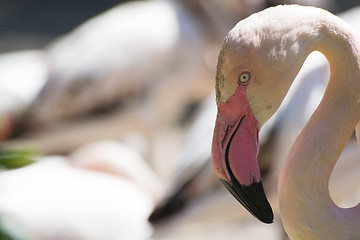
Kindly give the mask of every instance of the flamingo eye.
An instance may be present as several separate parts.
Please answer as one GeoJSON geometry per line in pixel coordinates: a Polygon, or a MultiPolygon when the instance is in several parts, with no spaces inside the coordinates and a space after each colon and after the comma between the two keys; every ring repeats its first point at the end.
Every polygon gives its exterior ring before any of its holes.
{"type": "Polygon", "coordinates": [[[250,78],[250,73],[246,72],[242,73],[239,77],[239,83],[242,84],[247,84],[249,82],[250,78]]]}

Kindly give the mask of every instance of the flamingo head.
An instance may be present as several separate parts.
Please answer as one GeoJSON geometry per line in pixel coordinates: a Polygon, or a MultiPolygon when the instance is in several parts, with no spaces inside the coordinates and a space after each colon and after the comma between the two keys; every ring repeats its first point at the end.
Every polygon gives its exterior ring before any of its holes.
{"type": "Polygon", "coordinates": [[[212,156],[213,170],[231,193],[245,208],[257,218],[265,223],[273,223],[273,212],[264,192],[257,160],[257,156],[259,143],[258,134],[261,127],[272,115],[280,105],[298,71],[292,64],[299,65],[290,60],[298,50],[295,46],[287,46],[286,42],[277,41],[276,37],[281,38],[281,34],[275,33],[265,36],[261,35],[272,27],[264,21],[262,31],[257,31],[255,26],[251,25],[251,19],[239,22],[226,38],[219,55],[216,78],[216,98],[218,110],[212,145],[212,156]],[[286,51],[288,47],[292,50],[286,51]]]}

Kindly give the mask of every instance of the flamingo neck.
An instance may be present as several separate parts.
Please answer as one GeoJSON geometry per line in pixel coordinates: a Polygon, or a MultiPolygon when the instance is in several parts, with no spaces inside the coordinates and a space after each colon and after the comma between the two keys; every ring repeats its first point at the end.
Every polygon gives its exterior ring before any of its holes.
{"type": "MultiPolygon", "coordinates": [[[[291,149],[280,175],[279,182],[279,192],[281,216],[285,228],[292,239],[360,239],[360,204],[353,208],[347,209],[340,208],[333,203],[330,196],[328,186],[331,173],[339,157],[360,119],[360,46],[345,23],[334,17],[327,20],[320,30],[316,40],[309,38],[308,51],[298,51],[306,56],[298,56],[302,60],[312,51],[321,51],[328,60],[330,65],[330,79],[322,101],[304,128],[299,135],[291,149]]],[[[360,124],[356,131],[360,132],[360,124]]]]}

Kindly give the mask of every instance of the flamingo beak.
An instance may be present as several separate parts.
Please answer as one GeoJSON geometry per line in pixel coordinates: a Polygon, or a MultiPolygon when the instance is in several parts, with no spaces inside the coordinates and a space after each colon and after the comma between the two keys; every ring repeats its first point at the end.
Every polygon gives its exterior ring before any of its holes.
{"type": "Polygon", "coordinates": [[[273,223],[273,212],[264,192],[257,160],[258,146],[258,127],[257,121],[250,108],[243,105],[236,104],[232,104],[233,101],[231,100],[218,105],[218,113],[216,121],[212,146],[212,162],[214,171],[228,190],[250,213],[264,223],[273,223]]]}

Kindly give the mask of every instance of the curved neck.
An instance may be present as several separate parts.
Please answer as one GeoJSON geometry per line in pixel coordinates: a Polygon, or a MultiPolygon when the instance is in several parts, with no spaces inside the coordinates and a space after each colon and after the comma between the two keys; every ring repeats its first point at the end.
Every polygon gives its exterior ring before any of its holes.
{"type": "Polygon", "coordinates": [[[360,119],[360,47],[350,29],[339,19],[335,17],[328,19],[318,31],[316,38],[310,36],[306,51],[300,52],[305,55],[299,57],[303,59],[312,51],[321,51],[330,63],[330,79],[322,101],[296,140],[280,175],[279,182],[280,207],[284,225],[287,231],[292,233],[300,239],[339,239],[334,234],[335,230],[343,239],[345,233],[350,237],[360,237],[360,205],[352,209],[341,209],[334,204],[330,197],[328,187],[329,179],[336,162],[360,119]],[[356,228],[359,233],[353,233],[356,228]],[[332,234],[327,236],[318,234],[332,234]],[[328,231],[333,227],[334,231],[328,231]],[[300,233],[305,235],[295,235],[300,233]]]}

